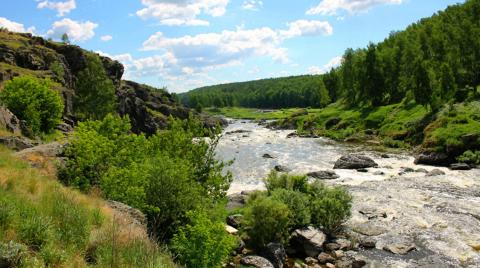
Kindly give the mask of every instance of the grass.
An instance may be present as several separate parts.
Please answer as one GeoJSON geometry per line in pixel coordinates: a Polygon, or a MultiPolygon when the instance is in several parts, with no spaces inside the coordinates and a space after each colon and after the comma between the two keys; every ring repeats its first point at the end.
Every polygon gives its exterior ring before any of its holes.
{"type": "Polygon", "coordinates": [[[0,147],[0,260],[7,260],[14,267],[177,267],[168,254],[149,239],[144,229],[132,224],[129,218],[110,209],[101,198],[90,195],[85,195],[62,186],[51,174],[47,175],[30,167],[29,165],[13,156],[11,152],[7,149],[0,147]]]}
{"type": "Polygon", "coordinates": [[[293,108],[276,110],[262,109],[251,108],[235,107],[226,107],[222,108],[206,108],[205,111],[210,114],[221,115],[225,116],[229,118],[238,119],[261,120],[263,119],[268,120],[282,119],[290,117],[295,114],[303,111],[314,112],[319,111],[319,109],[311,109],[293,108]]]}

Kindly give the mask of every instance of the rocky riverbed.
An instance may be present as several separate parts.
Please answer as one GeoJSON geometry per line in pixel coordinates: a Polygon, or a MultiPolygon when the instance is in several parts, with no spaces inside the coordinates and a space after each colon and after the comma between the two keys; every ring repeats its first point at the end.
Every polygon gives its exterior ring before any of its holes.
{"type": "Polygon", "coordinates": [[[346,225],[349,236],[358,244],[365,243],[369,249],[360,249],[350,253],[367,260],[367,267],[480,267],[480,170],[457,171],[429,166],[415,165],[413,156],[406,154],[388,154],[371,151],[367,149],[338,143],[324,138],[301,138],[293,136],[287,137],[292,131],[268,129],[249,121],[233,121],[226,129],[217,149],[217,158],[224,160],[236,159],[229,169],[234,175],[234,180],[228,193],[233,194],[246,190],[263,189],[262,179],[274,168],[297,173],[314,175],[329,184],[338,184],[346,186],[354,198],[352,216],[346,225]],[[353,152],[359,153],[373,159],[378,166],[369,168],[355,169],[333,169],[336,161],[342,156],[353,152]]]}

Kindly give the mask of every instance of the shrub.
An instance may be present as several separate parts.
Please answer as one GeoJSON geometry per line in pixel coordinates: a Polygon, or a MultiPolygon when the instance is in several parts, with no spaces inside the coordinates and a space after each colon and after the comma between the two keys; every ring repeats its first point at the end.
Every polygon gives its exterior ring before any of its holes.
{"type": "Polygon", "coordinates": [[[52,232],[51,227],[51,222],[49,218],[38,215],[33,214],[25,216],[20,224],[19,229],[19,237],[21,241],[33,249],[38,250],[42,248],[49,240],[51,237],[52,232]]]}
{"type": "Polygon", "coordinates": [[[291,213],[291,227],[294,229],[303,227],[309,225],[311,220],[311,214],[309,206],[309,199],[307,195],[301,192],[283,189],[277,189],[271,193],[271,198],[275,200],[279,201],[287,205],[291,213]]]}
{"type": "Polygon", "coordinates": [[[351,214],[350,209],[351,209],[352,197],[343,187],[327,187],[323,184],[319,182],[314,182],[309,188],[309,193],[311,197],[311,208],[312,222],[316,227],[321,228],[327,232],[332,233],[336,232],[350,215],[351,214]]]}
{"type": "Polygon", "coordinates": [[[190,223],[180,228],[173,238],[171,245],[172,250],[177,254],[180,261],[188,267],[209,268],[222,267],[222,264],[228,259],[229,255],[235,246],[235,238],[227,233],[223,223],[210,220],[205,212],[189,212],[188,216],[190,223]]]}
{"type": "Polygon", "coordinates": [[[303,192],[306,192],[308,183],[308,177],[304,176],[291,175],[283,173],[279,174],[276,170],[272,170],[264,182],[267,189],[270,193],[276,189],[284,189],[303,192]]]}
{"type": "Polygon", "coordinates": [[[99,56],[95,54],[89,53],[86,54],[87,64],[86,68],[79,72],[75,90],[74,109],[75,114],[80,120],[93,119],[103,119],[107,114],[115,112],[116,99],[115,92],[115,88],[113,83],[106,73],[105,69],[99,56]]]}
{"type": "Polygon", "coordinates": [[[259,249],[261,248],[270,242],[275,242],[284,243],[288,240],[291,223],[291,213],[287,205],[281,202],[268,197],[259,197],[247,206],[244,219],[246,227],[245,230],[250,238],[253,247],[259,249]]]}
{"type": "Polygon", "coordinates": [[[30,77],[17,77],[5,83],[5,88],[0,93],[0,101],[20,119],[26,121],[28,127],[35,136],[41,133],[50,133],[61,121],[64,106],[59,93],[51,89],[52,83],[47,80],[40,80],[30,77]]]}
{"type": "Polygon", "coordinates": [[[473,151],[469,150],[465,152],[460,156],[456,159],[460,162],[470,164],[476,164],[476,165],[480,164],[480,151],[473,151]]]}

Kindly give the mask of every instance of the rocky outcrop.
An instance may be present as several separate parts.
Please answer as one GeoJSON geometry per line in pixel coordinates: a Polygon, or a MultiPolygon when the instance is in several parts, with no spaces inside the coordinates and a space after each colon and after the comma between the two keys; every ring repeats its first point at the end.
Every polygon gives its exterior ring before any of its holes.
{"type": "Polygon", "coordinates": [[[1,128],[5,129],[15,135],[20,135],[22,131],[21,130],[20,120],[12,113],[6,108],[4,106],[0,106],[0,130],[1,128]]]}
{"type": "Polygon", "coordinates": [[[334,169],[361,169],[365,168],[378,167],[378,164],[370,158],[366,156],[362,155],[354,154],[350,154],[343,156],[335,162],[334,169]]]}
{"type": "Polygon", "coordinates": [[[299,229],[295,230],[292,236],[290,243],[295,249],[299,249],[307,256],[311,257],[315,257],[319,255],[323,250],[323,246],[327,238],[325,234],[319,230],[313,227],[309,227],[307,228],[299,229]]]}
{"type": "Polygon", "coordinates": [[[246,256],[241,259],[240,263],[247,266],[257,268],[275,268],[271,262],[264,258],[259,256],[246,256]]]}
{"type": "Polygon", "coordinates": [[[131,207],[123,203],[109,200],[107,203],[108,207],[109,207],[114,210],[117,214],[121,215],[125,218],[128,219],[128,223],[135,226],[145,230],[146,232],[147,228],[146,225],[147,221],[146,220],[146,216],[139,210],[131,207]]]}
{"type": "Polygon", "coordinates": [[[453,160],[450,156],[445,153],[437,152],[425,152],[423,153],[422,153],[416,157],[414,163],[416,164],[420,164],[436,166],[449,166],[453,161],[453,160]]]}
{"type": "Polygon", "coordinates": [[[18,136],[10,136],[6,137],[0,137],[0,144],[1,144],[12,150],[19,151],[29,148],[31,148],[35,146],[34,142],[26,138],[18,136]]]}

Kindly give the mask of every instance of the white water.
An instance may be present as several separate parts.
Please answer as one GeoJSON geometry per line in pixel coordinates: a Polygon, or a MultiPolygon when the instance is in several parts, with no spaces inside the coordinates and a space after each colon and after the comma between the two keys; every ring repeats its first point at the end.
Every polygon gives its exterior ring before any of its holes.
{"type": "MultiPolygon", "coordinates": [[[[389,158],[382,158],[380,153],[369,151],[361,152],[372,158],[379,164],[379,168],[369,169],[369,173],[361,173],[354,170],[334,170],[341,178],[326,183],[345,185],[354,197],[352,216],[346,225],[352,229],[361,224],[382,227],[384,233],[374,237],[377,241],[377,251],[366,251],[359,254],[388,267],[480,267],[480,170],[462,171],[452,171],[446,168],[438,168],[447,174],[442,176],[426,177],[424,173],[415,172],[399,175],[402,169],[409,167],[415,169],[423,168],[429,171],[437,167],[414,165],[412,155],[393,155],[389,158]],[[383,246],[398,240],[405,240],[416,245],[417,250],[405,256],[393,255],[382,251],[383,246]],[[358,211],[367,209],[386,213],[388,217],[369,220],[358,211]],[[383,171],[386,175],[372,175],[376,171],[383,171]]],[[[232,121],[225,132],[244,130],[252,132],[223,135],[217,148],[217,157],[224,161],[235,159],[234,163],[228,168],[233,174],[235,178],[228,193],[237,193],[244,190],[263,189],[263,179],[276,164],[288,167],[294,173],[304,174],[313,171],[332,169],[335,161],[343,154],[359,150],[358,146],[347,146],[322,138],[317,139],[303,138],[285,138],[292,131],[278,130],[270,130],[249,121],[232,121]],[[261,156],[266,153],[272,155],[275,159],[266,159],[261,156]]]]}

